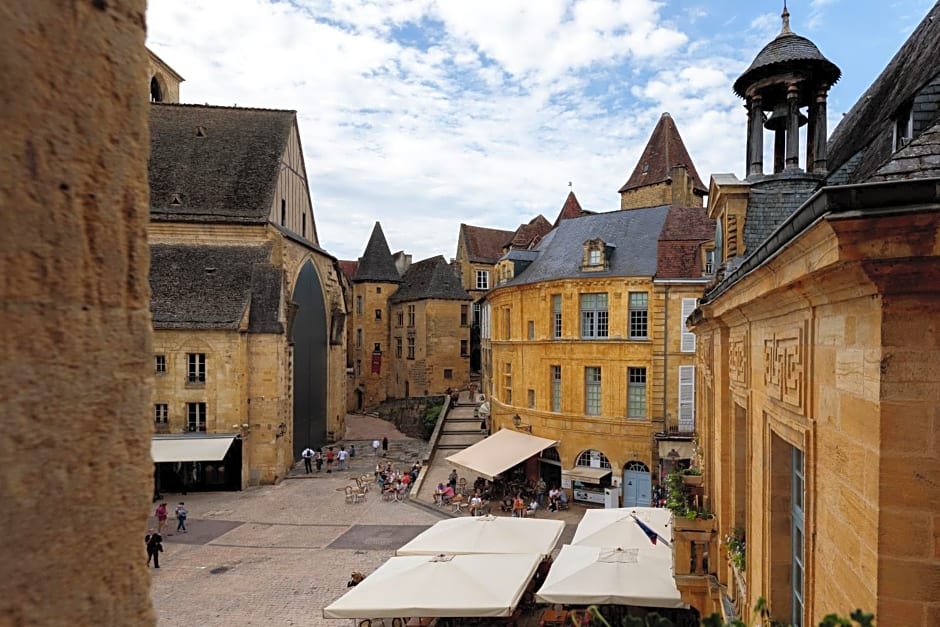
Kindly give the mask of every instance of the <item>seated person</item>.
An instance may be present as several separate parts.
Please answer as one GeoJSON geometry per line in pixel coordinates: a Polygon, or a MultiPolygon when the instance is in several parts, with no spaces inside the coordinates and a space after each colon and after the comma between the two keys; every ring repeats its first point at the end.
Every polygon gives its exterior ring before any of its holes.
{"type": "Polygon", "coordinates": [[[549,493],[549,511],[557,511],[558,500],[559,500],[560,491],[557,487],[553,486],[549,493]]]}
{"type": "Polygon", "coordinates": [[[568,499],[567,492],[563,490],[559,491],[558,505],[560,509],[567,509],[568,503],[568,499]]]}
{"type": "Polygon", "coordinates": [[[445,487],[443,483],[439,483],[433,495],[433,499],[434,503],[439,505],[441,504],[441,500],[445,490],[445,487]]]}
{"type": "Polygon", "coordinates": [[[351,575],[349,582],[347,583],[347,587],[353,587],[357,585],[366,577],[362,573],[358,571],[354,571],[351,575]]]}
{"type": "Polygon", "coordinates": [[[530,502],[526,511],[526,516],[534,516],[538,508],[538,504],[537,500],[533,498],[530,502]]]}
{"type": "Polygon", "coordinates": [[[471,498],[469,502],[469,510],[472,517],[481,513],[482,513],[483,503],[482,497],[480,495],[477,491],[471,498]]]}
{"type": "Polygon", "coordinates": [[[410,484],[412,480],[412,476],[410,474],[406,473],[404,474],[403,474],[400,481],[406,489],[410,484]]]}
{"type": "Polygon", "coordinates": [[[446,485],[444,489],[441,496],[441,504],[449,504],[455,496],[454,489],[450,485],[446,485]]]}
{"type": "Polygon", "coordinates": [[[522,518],[525,514],[526,506],[521,494],[517,494],[513,500],[512,511],[512,516],[522,518]]]}

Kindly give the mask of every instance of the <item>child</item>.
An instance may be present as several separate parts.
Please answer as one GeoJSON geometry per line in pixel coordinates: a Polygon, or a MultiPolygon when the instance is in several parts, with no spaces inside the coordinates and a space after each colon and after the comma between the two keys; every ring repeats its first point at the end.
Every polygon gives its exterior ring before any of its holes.
{"type": "Polygon", "coordinates": [[[188,512],[184,505],[184,502],[179,502],[179,503],[175,510],[175,513],[178,521],[177,532],[188,533],[185,525],[188,514],[188,512]]]}

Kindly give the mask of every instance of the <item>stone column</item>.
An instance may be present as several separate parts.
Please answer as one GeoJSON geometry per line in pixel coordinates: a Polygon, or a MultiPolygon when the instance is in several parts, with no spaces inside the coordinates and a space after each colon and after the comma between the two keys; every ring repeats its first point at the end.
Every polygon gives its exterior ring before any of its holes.
{"type": "Polygon", "coordinates": [[[748,151],[748,175],[763,175],[763,123],[762,100],[760,95],[751,96],[749,114],[748,151]]]}
{"type": "Polygon", "coordinates": [[[0,501],[4,509],[0,555],[0,625],[154,625],[144,540],[153,486],[151,457],[153,357],[151,343],[148,274],[148,73],[144,46],[146,0],[34,0],[2,3],[0,26],[0,92],[3,103],[0,113],[0,367],[1,461],[0,501]]]}
{"type": "Polygon", "coordinates": [[[785,170],[799,170],[799,118],[800,114],[799,109],[799,91],[798,86],[794,84],[789,84],[787,91],[787,128],[786,153],[785,170]]]}
{"type": "Polygon", "coordinates": [[[828,85],[820,85],[815,98],[814,116],[816,123],[812,136],[808,135],[809,139],[814,145],[813,166],[814,172],[825,173],[827,169],[827,99],[828,85]]]}
{"type": "Polygon", "coordinates": [[[783,128],[777,128],[774,132],[774,151],[773,170],[775,174],[783,171],[784,167],[785,144],[786,138],[786,130],[783,128]]]}

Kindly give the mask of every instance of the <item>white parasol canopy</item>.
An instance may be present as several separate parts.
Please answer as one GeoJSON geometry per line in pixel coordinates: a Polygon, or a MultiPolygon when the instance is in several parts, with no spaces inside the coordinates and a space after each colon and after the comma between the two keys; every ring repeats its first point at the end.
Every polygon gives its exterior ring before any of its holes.
{"type": "Polygon", "coordinates": [[[393,557],[341,597],[322,610],[324,618],[363,618],[426,617],[498,617],[511,615],[542,558],[536,554],[487,554],[481,555],[405,556],[393,557]]]}
{"type": "Polygon", "coordinates": [[[397,555],[434,555],[443,553],[456,554],[493,553],[497,554],[514,553],[540,554],[545,557],[552,552],[565,526],[564,521],[546,519],[479,516],[442,520],[420,534],[397,551],[397,555]]]}
{"type": "Polygon", "coordinates": [[[461,451],[446,458],[447,460],[470,470],[490,480],[505,471],[539,453],[543,450],[557,445],[558,441],[530,435],[507,429],[501,429],[492,435],[461,451]]]}
{"type": "Polygon", "coordinates": [[[673,577],[671,552],[644,551],[639,548],[615,548],[578,545],[564,545],[552,566],[545,581],[536,595],[536,600],[542,603],[579,605],[609,604],[664,608],[685,608],[673,577]]]}
{"type": "Polygon", "coordinates": [[[660,551],[667,555],[672,556],[670,547],[672,512],[664,508],[635,507],[631,508],[596,509],[587,510],[577,528],[571,544],[601,547],[641,548],[645,550],[660,551]],[[634,518],[634,516],[658,534],[657,542],[654,546],[650,539],[634,518]]]}

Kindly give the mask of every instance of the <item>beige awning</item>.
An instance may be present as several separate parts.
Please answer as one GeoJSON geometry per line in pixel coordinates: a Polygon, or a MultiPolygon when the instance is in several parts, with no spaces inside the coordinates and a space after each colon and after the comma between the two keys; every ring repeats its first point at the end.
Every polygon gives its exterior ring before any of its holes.
{"type": "Polygon", "coordinates": [[[236,436],[220,434],[201,434],[197,435],[161,436],[153,436],[151,446],[151,453],[154,463],[169,462],[210,461],[218,461],[223,459],[236,436]]]}
{"type": "Polygon", "coordinates": [[[587,483],[597,484],[602,479],[612,472],[611,468],[598,468],[583,466],[579,466],[569,469],[564,469],[562,472],[563,478],[568,478],[587,483]]]}
{"type": "Polygon", "coordinates": [[[690,441],[663,440],[658,443],[659,447],[659,457],[664,460],[673,459],[694,459],[694,444],[690,441]]]}
{"type": "Polygon", "coordinates": [[[450,462],[463,467],[483,477],[491,480],[496,476],[546,449],[557,445],[558,441],[530,435],[507,429],[502,429],[494,434],[467,448],[446,458],[450,462]]]}

